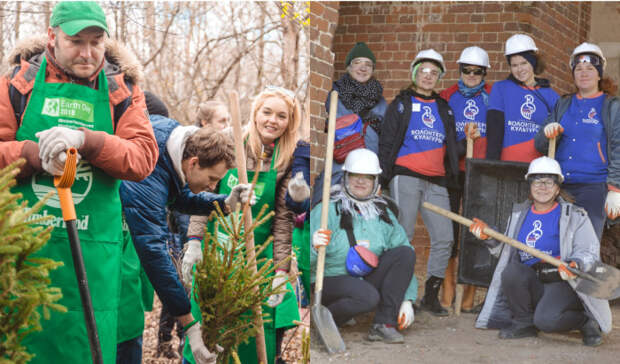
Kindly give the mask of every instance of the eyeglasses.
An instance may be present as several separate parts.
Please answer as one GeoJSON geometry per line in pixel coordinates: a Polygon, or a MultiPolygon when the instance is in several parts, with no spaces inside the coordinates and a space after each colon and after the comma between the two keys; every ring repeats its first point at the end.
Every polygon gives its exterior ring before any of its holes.
{"type": "Polygon", "coordinates": [[[485,74],[485,70],[478,68],[472,69],[468,68],[464,68],[460,71],[464,74],[467,75],[473,74],[478,76],[481,75],[485,74]]]}
{"type": "Polygon", "coordinates": [[[432,75],[434,77],[438,77],[440,73],[441,72],[437,70],[429,67],[425,67],[420,69],[420,72],[432,75]]]}
{"type": "Polygon", "coordinates": [[[348,175],[349,179],[355,179],[367,181],[374,181],[376,177],[375,175],[363,174],[353,173],[349,173],[348,175]]]}
{"type": "Polygon", "coordinates": [[[571,60],[571,68],[574,68],[577,63],[589,63],[594,66],[597,66],[602,64],[602,62],[601,58],[595,55],[585,54],[581,54],[571,60]]]}
{"type": "Polygon", "coordinates": [[[555,182],[553,179],[537,179],[533,181],[532,182],[532,186],[536,187],[537,188],[543,187],[550,188],[554,186],[555,182]]]}
{"type": "Polygon", "coordinates": [[[356,66],[361,66],[363,65],[369,68],[372,68],[374,64],[373,63],[372,61],[369,61],[361,59],[354,59],[351,63],[356,66]]]}

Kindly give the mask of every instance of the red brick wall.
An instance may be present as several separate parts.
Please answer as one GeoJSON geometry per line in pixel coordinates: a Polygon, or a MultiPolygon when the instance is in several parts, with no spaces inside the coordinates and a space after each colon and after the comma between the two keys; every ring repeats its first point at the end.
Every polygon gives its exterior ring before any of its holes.
{"type": "Polygon", "coordinates": [[[531,35],[547,62],[547,71],[541,75],[551,80],[553,88],[561,94],[572,90],[572,82],[568,62],[568,58],[575,46],[586,40],[588,35],[590,14],[590,3],[549,2],[424,2],[414,3],[392,2],[343,2],[340,6],[340,15],[334,39],[333,49],[336,55],[336,78],[345,73],[344,58],[357,41],[365,41],[373,51],[377,59],[376,77],[384,85],[384,95],[388,102],[402,89],[410,83],[409,64],[421,49],[433,48],[443,55],[447,68],[447,73],[441,81],[438,89],[443,89],[457,81],[459,75],[456,61],[464,48],[473,45],[482,46],[489,54],[492,67],[486,79],[492,82],[503,79],[508,75],[509,69],[504,56],[504,45],[507,38],[516,33],[525,33],[531,35]]]}
{"type": "Polygon", "coordinates": [[[325,153],[326,135],[323,130],[326,114],[324,103],[331,88],[334,66],[334,54],[332,50],[334,34],[338,23],[338,16],[339,2],[323,2],[311,1],[310,6],[310,67],[311,71],[310,80],[310,88],[311,102],[310,106],[311,122],[311,173],[312,181],[323,168],[323,161],[325,153]]]}

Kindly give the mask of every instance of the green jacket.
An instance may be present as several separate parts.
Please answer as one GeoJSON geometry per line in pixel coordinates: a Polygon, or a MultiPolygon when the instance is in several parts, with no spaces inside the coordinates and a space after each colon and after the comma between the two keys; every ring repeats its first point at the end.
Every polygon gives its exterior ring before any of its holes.
{"type": "MultiPolygon", "coordinates": [[[[408,246],[413,249],[408,240],[405,231],[391,211],[387,210],[392,223],[391,225],[377,218],[370,220],[364,220],[358,215],[352,217],[355,237],[358,240],[367,240],[370,244],[369,249],[380,257],[386,251],[401,246],[408,246]]],[[[340,215],[336,211],[334,202],[330,202],[328,217],[328,229],[332,231],[331,240],[326,248],[325,269],[325,277],[347,275],[345,264],[347,253],[350,247],[346,231],[340,228],[340,215]]],[[[312,234],[320,228],[321,202],[311,210],[310,227],[312,234]]],[[[417,298],[417,280],[414,274],[404,297],[415,302],[417,298]]],[[[315,282],[317,251],[311,247],[310,263],[311,267],[311,281],[315,282]]]]}

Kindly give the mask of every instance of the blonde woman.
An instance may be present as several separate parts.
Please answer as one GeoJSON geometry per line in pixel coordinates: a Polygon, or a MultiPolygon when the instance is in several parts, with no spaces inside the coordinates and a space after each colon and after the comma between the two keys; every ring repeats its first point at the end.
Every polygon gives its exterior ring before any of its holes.
{"type": "MultiPolygon", "coordinates": [[[[298,131],[301,120],[301,113],[299,103],[291,91],[277,87],[267,87],[253,102],[250,118],[244,137],[246,147],[248,179],[252,180],[259,156],[264,152],[263,165],[257,184],[262,186],[256,189],[257,200],[252,209],[252,213],[256,215],[265,203],[269,206],[268,211],[274,211],[276,215],[254,231],[255,244],[259,246],[264,243],[269,235],[273,235],[273,248],[267,248],[260,257],[273,258],[276,265],[291,254],[291,244],[294,214],[286,206],[286,195],[288,182],[291,177],[291,165],[298,138],[298,131]]],[[[265,333],[269,363],[274,362],[278,345],[286,329],[293,326],[292,321],[299,318],[295,296],[289,284],[287,294],[272,295],[266,303],[271,308],[265,309],[272,317],[271,322],[265,323],[265,333]]],[[[192,216],[188,230],[188,249],[183,259],[182,269],[185,282],[190,280],[193,265],[202,259],[201,241],[206,227],[213,231],[213,223],[207,223],[206,218],[198,216],[192,216]]],[[[238,348],[242,363],[257,363],[254,339],[238,348]]],[[[237,169],[230,169],[220,184],[217,193],[226,193],[231,181],[237,181],[237,169]]],[[[278,286],[288,279],[290,264],[281,265],[272,284],[278,286]]],[[[186,359],[193,363],[190,347],[186,347],[184,353],[186,359]]],[[[196,315],[200,314],[197,305],[193,301],[192,312],[196,315]]],[[[221,230],[217,236],[223,236],[221,230]]]]}

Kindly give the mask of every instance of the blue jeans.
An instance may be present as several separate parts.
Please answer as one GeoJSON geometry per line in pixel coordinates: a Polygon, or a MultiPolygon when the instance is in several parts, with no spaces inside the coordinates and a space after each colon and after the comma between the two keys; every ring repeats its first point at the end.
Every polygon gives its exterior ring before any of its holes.
{"type": "Polygon", "coordinates": [[[117,357],[116,364],[140,364],[142,360],[142,335],[132,339],[128,340],[117,344],[117,357]]]}
{"type": "Polygon", "coordinates": [[[575,198],[575,205],[584,208],[588,214],[598,238],[600,242],[602,236],[606,215],[604,209],[605,200],[608,192],[606,183],[602,182],[600,183],[593,183],[587,184],[583,183],[579,184],[563,184],[561,187],[575,198]]]}

